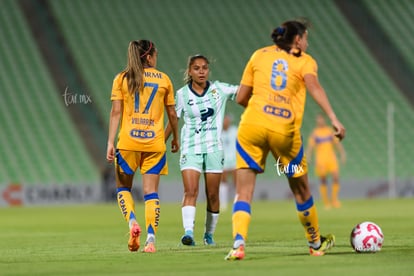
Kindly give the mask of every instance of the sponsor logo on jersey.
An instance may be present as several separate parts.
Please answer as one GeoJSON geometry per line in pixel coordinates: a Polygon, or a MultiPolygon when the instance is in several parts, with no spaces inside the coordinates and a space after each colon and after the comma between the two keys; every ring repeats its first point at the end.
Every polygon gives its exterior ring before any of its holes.
{"type": "Polygon", "coordinates": [[[142,130],[136,129],[132,129],[130,132],[130,136],[134,138],[140,138],[147,139],[154,138],[155,136],[155,132],[153,131],[142,130]]]}
{"type": "Polygon", "coordinates": [[[265,113],[275,116],[285,118],[287,119],[291,117],[291,111],[287,109],[277,107],[268,105],[265,105],[263,109],[265,113]]]}
{"type": "Polygon", "coordinates": [[[210,117],[214,115],[214,109],[212,108],[207,108],[205,109],[204,109],[200,111],[201,115],[201,120],[204,121],[205,121],[210,117]]]}

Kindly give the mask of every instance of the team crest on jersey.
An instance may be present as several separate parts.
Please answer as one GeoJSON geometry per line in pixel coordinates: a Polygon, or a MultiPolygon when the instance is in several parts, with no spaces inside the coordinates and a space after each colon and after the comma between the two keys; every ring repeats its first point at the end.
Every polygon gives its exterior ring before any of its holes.
{"type": "Polygon", "coordinates": [[[216,89],[213,89],[211,92],[212,97],[216,100],[217,100],[221,97],[220,96],[216,89]]]}

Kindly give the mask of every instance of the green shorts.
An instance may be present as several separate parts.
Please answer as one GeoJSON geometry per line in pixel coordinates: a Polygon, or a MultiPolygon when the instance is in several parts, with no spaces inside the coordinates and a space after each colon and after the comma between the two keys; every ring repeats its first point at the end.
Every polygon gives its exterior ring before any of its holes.
{"type": "Polygon", "coordinates": [[[181,154],[180,159],[180,167],[181,171],[188,169],[196,170],[201,173],[205,172],[208,173],[223,173],[224,156],[223,151],[216,151],[216,152],[196,154],[181,154]]]}

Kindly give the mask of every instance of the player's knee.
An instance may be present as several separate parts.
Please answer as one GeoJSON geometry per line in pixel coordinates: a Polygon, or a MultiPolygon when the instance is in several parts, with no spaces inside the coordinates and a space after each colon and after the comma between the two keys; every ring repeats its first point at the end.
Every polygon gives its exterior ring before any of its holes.
{"type": "Polygon", "coordinates": [[[217,193],[208,193],[207,196],[208,200],[210,203],[211,204],[217,204],[219,201],[219,194],[217,193]]]}
{"type": "Polygon", "coordinates": [[[186,189],[184,192],[184,197],[189,198],[197,198],[198,196],[198,189],[194,188],[190,189],[186,189]]]}

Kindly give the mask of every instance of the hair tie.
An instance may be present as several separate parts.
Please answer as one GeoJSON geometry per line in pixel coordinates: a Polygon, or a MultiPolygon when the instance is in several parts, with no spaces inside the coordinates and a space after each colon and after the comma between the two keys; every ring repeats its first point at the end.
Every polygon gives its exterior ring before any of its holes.
{"type": "Polygon", "coordinates": [[[148,49],[145,53],[140,56],[140,58],[142,58],[146,56],[148,53],[149,55],[149,53],[151,50],[153,45],[151,41],[150,40],[150,45],[148,49]]]}
{"type": "Polygon", "coordinates": [[[280,27],[280,26],[276,28],[276,33],[279,35],[283,35],[285,31],[285,28],[284,27],[280,27]]]}

